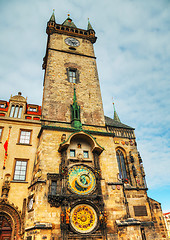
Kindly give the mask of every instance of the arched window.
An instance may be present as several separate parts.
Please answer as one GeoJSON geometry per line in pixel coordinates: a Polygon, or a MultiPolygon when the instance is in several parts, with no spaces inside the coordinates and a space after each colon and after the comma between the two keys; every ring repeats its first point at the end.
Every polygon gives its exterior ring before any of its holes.
{"type": "Polygon", "coordinates": [[[123,152],[119,149],[116,151],[116,155],[119,169],[119,177],[122,179],[127,179],[127,174],[125,162],[124,156],[123,152]]]}

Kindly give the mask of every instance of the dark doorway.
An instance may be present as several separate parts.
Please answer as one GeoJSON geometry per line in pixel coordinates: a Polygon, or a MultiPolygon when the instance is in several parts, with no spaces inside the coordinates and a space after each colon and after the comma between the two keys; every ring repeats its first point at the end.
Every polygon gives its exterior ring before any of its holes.
{"type": "Polygon", "coordinates": [[[0,240],[11,240],[11,236],[12,230],[10,224],[4,216],[0,216],[0,240]]]}

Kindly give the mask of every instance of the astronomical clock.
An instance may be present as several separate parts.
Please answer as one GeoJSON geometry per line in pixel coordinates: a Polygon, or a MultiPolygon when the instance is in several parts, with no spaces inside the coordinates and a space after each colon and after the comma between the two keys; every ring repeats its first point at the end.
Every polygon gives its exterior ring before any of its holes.
{"type": "Polygon", "coordinates": [[[48,178],[50,181],[51,191],[48,196],[48,200],[52,206],[58,207],[61,206],[61,227],[63,232],[63,236],[67,236],[69,238],[76,238],[76,236],[93,237],[101,237],[105,235],[106,221],[106,211],[105,213],[103,198],[101,192],[101,175],[99,161],[99,156],[103,149],[103,148],[99,146],[95,139],[86,133],[81,131],[70,136],[71,140],[65,140],[60,146],[59,150],[61,154],[60,174],[48,174],[48,178]]]}

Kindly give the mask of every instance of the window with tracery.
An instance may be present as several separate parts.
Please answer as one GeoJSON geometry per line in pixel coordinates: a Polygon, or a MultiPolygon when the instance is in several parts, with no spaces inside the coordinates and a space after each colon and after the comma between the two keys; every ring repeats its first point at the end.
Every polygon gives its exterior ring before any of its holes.
{"type": "Polygon", "coordinates": [[[127,174],[125,160],[123,152],[119,149],[116,151],[117,162],[118,162],[119,173],[119,177],[122,179],[127,179],[127,174]]]}

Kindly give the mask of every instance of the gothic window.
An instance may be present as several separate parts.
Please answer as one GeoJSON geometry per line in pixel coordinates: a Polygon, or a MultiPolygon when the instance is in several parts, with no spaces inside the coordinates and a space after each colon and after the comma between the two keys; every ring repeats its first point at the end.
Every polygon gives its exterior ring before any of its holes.
{"type": "Polygon", "coordinates": [[[69,68],[67,69],[68,81],[71,83],[78,83],[79,81],[79,77],[78,70],[76,69],[69,68]]]}
{"type": "Polygon", "coordinates": [[[16,105],[12,105],[11,108],[10,114],[9,117],[20,118],[21,118],[22,111],[23,107],[21,106],[16,105]]]}
{"type": "Polygon", "coordinates": [[[116,151],[117,162],[118,162],[119,173],[119,177],[122,179],[127,179],[127,174],[126,169],[125,160],[123,152],[119,149],[116,151]]]}
{"type": "Polygon", "coordinates": [[[30,144],[31,134],[31,130],[20,130],[20,134],[19,143],[22,144],[30,144]]]}
{"type": "Polygon", "coordinates": [[[14,175],[13,180],[21,181],[25,181],[26,179],[26,173],[27,165],[27,161],[23,160],[16,160],[15,165],[14,175]]]}

